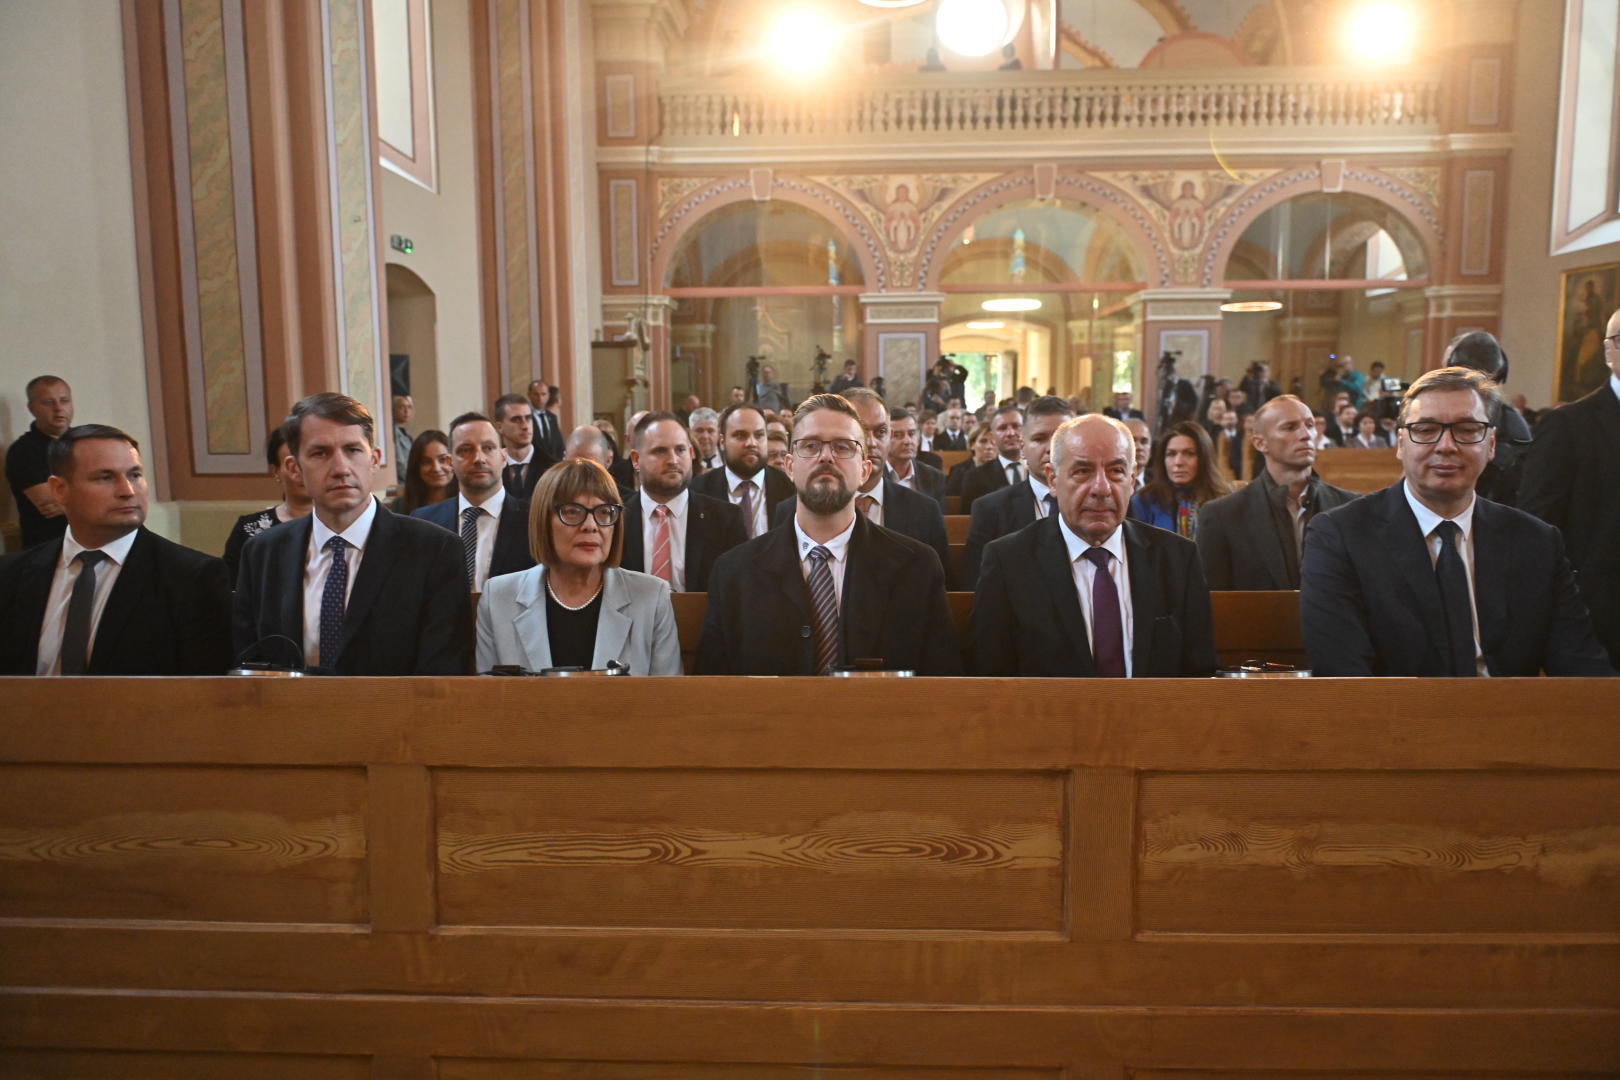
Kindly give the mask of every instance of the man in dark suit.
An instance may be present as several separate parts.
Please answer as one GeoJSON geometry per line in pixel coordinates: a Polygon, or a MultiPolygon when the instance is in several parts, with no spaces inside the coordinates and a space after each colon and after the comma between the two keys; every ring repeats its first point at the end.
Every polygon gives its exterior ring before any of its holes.
{"type": "Polygon", "coordinates": [[[739,508],[748,537],[755,537],[768,530],[771,516],[778,504],[794,496],[794,485],[785,474],[766,465],[767,442],[766,421],[761,409],[755,405],[733,403],[721,413],[718,421],[723,467],[710,470],[695,478],[691,485],[693,492],[726,501],[739,508]]]}
{"type": "Polygon", "coordinates": [[[553,409],[554,388],[542,379],[535,379],[528,384],[527,396],[532,409],[535,446],[544,459],[554,463],[563,459],[565,443],[558,418],[553,409]]]}
{"type": "Polygon", "coordinates": [[[887,463],[899,485],[935,500],[943,511],[945,503],[946,476],[938,467],[922,461],[918,448],[920,437],[916,418],[909,410],[898,408],[889,411],[889,439],[887,463]]]}
{"type": "Polygon", "coordinates": [[[967,444],[967,436],[968,430],[963,411],[959,405],[953,405],[940,415],[933,446],[933,451],[965,451],[969,448],[967,444]]]}
{"type": "Polygon", "coordinates": [[[447,499],[416,510],[413,515],[457,534],[461,541],[468,588],[473,593],[482,593],[489,578],[525,570],[536,564],[530,550],[528,502],[506,494],[502,480],[505,457],[494,425],[487,417],[475,412],[461,415],[452,422],[448,434],[459,493],[455,499],[447,499]]]}
{"type": "Polygon", "coordinates": [[[714,469],[720,469],[724,464],[724,457],[720,447],[719,414],[711,408],[699,407],[691,413],[689,426],[693,447],[693,475],[697,476],[714,469]]]}
{"type": "Polygon", "coordinates": [[[1105,416],[1124,421],[1133,419],[1146,420],[1143,411],[1132,407],[1132,393],[1128,391],[1120,391],[1113,394],[1113,404],[1103,410],[1105,416]]]}
{"type": "Polygon", "coordinates": [[[1199,508],[1197,542],[1207,582],[1212,590],[1298,590],[1304,530],[1311,517],[1357,499],[1357,494],[1326,483],[1314,471],[1316,433],[1310,408],[1294,395],[1272,397],[1255,415],[1251,442],[1266,464],[1257,477],[1237,492],[1208,502],[1199,508]]]}
{"type": "Polygon", "coordinates": [[[991,541],[1015,532],[1049,516],[1055,510],[1056,500],[1046,481],[1046,467],[1049,461],[1052,435],[1074,414],[1068,400],[1055,396],[1037,398],[1028,408],[1022,426],[1022,458],[1030,468],[1028,476],[1016,484],[998,489],[975,501],[972,508],[969,532],[964,548],[958,589],[972,590],[977,582],[983,550],[991,541]]]}
{"type": "Polygon", "coordinates": [[[472,671],[473,628],[462,545],[456,536],[428,522],[390,513],[369,494],[378,463],[373,416],[360,402],[340,394],[322,392],[297,402],[287,420],[287,451],[313,501],[313,514],[253,536],[244,546],[235,597],[234,630],[239,654],[277,635],[287,639],[280,654],[261,646],[264,655],[299,660],[306,668],[342,675],[462,675],[472,671]]]}
{"type": "Polygon", "coordinates": [[[502,439],[508,462],[503,473],[503,482],[509,495],[527,502],[540,475],[561,459],[561,455],[549,456],[535,444],[534,411],[529,401],[517,394],[506,394],[495,400],[493,411],[494,422],[502,439]]]}
{"type": "Polygon", "coordinates": [[[1614,664],[1620,668],[1620,479],[1620,323],[1620,310],[1608,318],[1603,356],[1612,373],[1606,383],[1573,403],[1543,413],[1524,462],[1518,493],[1521,508],[1560,529],[1575,570],[1580,591],[1591,611],[1596,632],[1614,664]]]}
{"type": "Polygon", "coordinates": [[[1125,519],[1132,486],[1134,447],[1130,432],[1117,420],[1093,414],[1067,420],[1055,432],[1047,473],[1058,511],[985,548],[972,622],[975,671],[984,676],[1088,677],[1189,677],[1210,675],[1216,666],[1211,603],[1193,543],[1170,532],[1125,519]]]}
{"type": "Polygon", "coordinates": [[[168,541],[142,527],[148,510],[148,490],[136,441],[118,429],[98,424],[68,428],[51,442],[48,458],[50,498],[64,509],[65,533],[0,563],[0,675],[221,675],[230,667],[229,621],[230,589],[224,562],[168,541]]]}
{"type": "Polygon", "coordinates": [[[640,479],[640,491],[628,500],[623,516],[624,540],[621,564],[624,569],[649,573],[666,580],[674,592],[706,592],[713,564],[720,556],[747,539],[739,509],[726,500],[691,491],[692,450],[690,436],[673,413],[657,411],[645,414],[632,431],[630,460],[640,479]]]}
{"type": "Polygon", "coordinates": [[[870,663],[881,668],[911,670],[920,675],[959,675],[960,659],[945,596],[945,577],[936,555],[920,543],[873,524],[854,510],[853,499],[872,467],[864,452],[866,433],[852,406],[841,396],[826,394],[809,398],[795,414],[790,468],[799,499],[791,526],[772,530],[731,550],[715,564],[697,662],[699,674],[780,675],[824,674],[838,667],[870,663]]]}
{"type": "Polygon", "coordinates": [[[993,438],[997,448],[997,457],[969,471],[963,483],[962,498],[963,513],[970,512],[973,502],[978,498],[991,492],[1017,483],[1027,478],[1028,472],[1022,457],[1022,437],[1023,413],[1017,405],[1008,404],[996,410],[990,419],[993,438]]]}
{"type": "Polygon", "coordinates": [[[1495,384],[1476,370],[1448,366],[1427,372],[1410,386],[1402,401],[1397,449],[1404,481],[1313,519],[1304,549],[1301,607],[1305,643],[1314,673],[1332,676],[1458,676],[1611,675],[1615,672],[1595,637],[1557,530],[1524,512],[1477,497],[1474,486],[1494,450],[1495,384]]]}

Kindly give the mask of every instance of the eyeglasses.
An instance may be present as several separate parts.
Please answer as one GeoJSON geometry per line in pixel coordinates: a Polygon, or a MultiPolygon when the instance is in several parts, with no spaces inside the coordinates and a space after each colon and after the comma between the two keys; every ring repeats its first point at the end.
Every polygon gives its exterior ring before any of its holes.
{"type": "Polygon", "coordinates": [[[591,517],[600,528],[613,527],[618,521],[624,508],[620,503],[602,503],[592,508],[588,508],[576,502],[567,502],[556,505],[555,510],[557,518],[564,524],[571,527],[576,527],[583,524],[587,516],[591,517]]]}
{"type": "Polygon", "coordinates": [[[1616,334],[1614,335],[1610,335],[1604,338],[1604,341],[1617,347],[1620,347],[1620,334],[1616,334]]]}
{"type": "Polygon", "coordinates": [[[830,447],[835,458],[842,460],[850,460],[862,455],[864,447],[856,440],[842,439],[824,440],[812,438],[796,440],[793,444],[794,454],[801,459],[812,460],[820,458],[824,450],[830,447]]]}
{"type": "Polygon", "coordinates": [[[1420,421],[1399,425],[1400,430],[1405,430],[1411,442],[1424,445],[1438,443],[1446,431],[1450,431],[1455,442],[1459,444],[1476,444],[1482,442],[1494,424],[1473,420],[1445,423],[1430,421],[1420,421]]]}

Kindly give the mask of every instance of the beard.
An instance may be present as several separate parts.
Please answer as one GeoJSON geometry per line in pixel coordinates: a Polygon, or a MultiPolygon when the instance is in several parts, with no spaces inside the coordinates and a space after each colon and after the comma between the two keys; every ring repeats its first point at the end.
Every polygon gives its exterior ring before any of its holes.
{"type": "Polygon", "coordinates": [[[680,493],[686,486],[686,481],[690,479],[689,475],[676,479],[673,483],[667,482],[661,474],[651,473],[643,473],[641,479],[641,488],[650,495],[665,499],[672,498],[680,493]]]}
{"type": "Polygon", "coordinates": [[[810,478],[810,482],[797,493],[802,504],[813,513],[820,515],[831,515],[842,511],[854,500],[855,492],[845,481],[843,474],[835,469],[819,470],[810,478]],[[838,482],[832,487],[817,485],[814,480],[823,475],[833,476],[838,482]]]}
{"type": "Polygon", "coordinates": [[[741,478],[746,479],[753,477],[764,467],[765,461],[764,453],[762,453],[751,462],[743,455],[739,455],[735,458],[727,453],[725,457],[725,464],[734,474],[741,478]]]}

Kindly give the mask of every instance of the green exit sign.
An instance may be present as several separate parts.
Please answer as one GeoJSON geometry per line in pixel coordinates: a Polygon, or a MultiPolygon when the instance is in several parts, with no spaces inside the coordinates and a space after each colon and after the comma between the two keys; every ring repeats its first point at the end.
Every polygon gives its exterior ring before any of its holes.
{"type": "Polygon", "coordinates": [[[414,243],[410,238],[396,234],[390,237],[390,244],[393,249],[405,254],[412,254],[414,251],[414,243]]]}

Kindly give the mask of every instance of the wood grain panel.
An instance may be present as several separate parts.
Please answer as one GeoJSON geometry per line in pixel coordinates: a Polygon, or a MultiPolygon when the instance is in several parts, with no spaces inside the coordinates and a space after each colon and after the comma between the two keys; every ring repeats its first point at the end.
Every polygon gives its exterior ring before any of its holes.
{"type": "Polygon", "coordinates": [[[817,1064],[800,1065],[765,1063],[714,1064],[701,1062],[649,1063],[600,1061],[582,1062],[561,1062],[459,1059],[441,1058],[438,1062],[438,1080],[670,1080],[673,1076],[685,1080],[1062,1080],[1062,1069],[1034,1069],[832,1066],[817,1064]]]}
{"type": "Polygon", "coordinates": [[[1255,933],[1615,931],[1620,904],[1620,777],[1600,774],[1300,773],[1292,774],[1154,775],[1142,778],[1138,926],[1144,930],[1255,933]]]}
{"type": "Polygon", "coordinates": [[[439,770],[435,777],[439,834],[439,920],[442,924],[580,926],[792,927],[894,929],[1060,930],[1062,925],[1064,784],[1061,773],[897,773],[817,771],[663,771],[439,770]]]}
{"type": "MultiPolygon", "coordinates": [[[[1476,1071],[1462,1072],[1447,1070],[1433,1072],[1387,1071],[1370,1072],[1366,1071],[1228,1070],[1172,1069],[1129,1070],[1130,1080],[1478,1080],[1481,1074],[1476,1071]]],[[[1497,1072],[1488,1074],[1496,1080],[1610,1080],[1617,1074],[1611,1072],[1595,1073],[1545,1072],[1497,1072]]]]}
{"type": "Polygon", "coordinates": [[[167,919],[348,923],[363,921],[366,914],[364,811],[364,774],[358,769],[213,768],[209,767],[0,765],[0,917],[167,919]]]}
{"type": "Polygon", "coordinates": [[[346,1057],[284,1054],[185,1053],[0,1049],[0,1075],[14,1080],[226,1080],[371,1080],[370,1062],[363,1056],[346,1057]]]}

